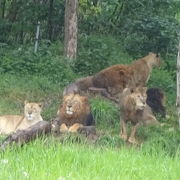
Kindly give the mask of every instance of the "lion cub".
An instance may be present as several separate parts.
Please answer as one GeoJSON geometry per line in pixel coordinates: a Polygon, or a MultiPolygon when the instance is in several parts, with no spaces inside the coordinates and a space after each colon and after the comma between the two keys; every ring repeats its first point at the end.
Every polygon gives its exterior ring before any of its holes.
{"type": "Polygon", "coordinates": [[[123,91],[120,105],[121,117],[121,128],[120,135],[122,139],[131,143],[136,144],[135,134],[138,127],[143,124],[158,124],[158,122],[152,112],[150,107],[146,104],[147,94],[146,95],[147,88],[145,87],[138,87],[130,91],[130,89],[129,88],[125,88],[123,91]],[[131,132],[129,137],[128,138],[126,127],[127,122],[131,122],[132,126],[131,132]]]}
{"type": "Polygon", "coordinates": [[[35,124],[38,122],[43,120],[41,116],[42,104],[43,103],[32,103],[34,102],[29,103],[26,101],[25,100],[24,111],[24,116],[16,115],[8,115],[0,116],[0,134],[9,134],[16,131],[17,130],[21,130],[26,129],[35,124]]]}

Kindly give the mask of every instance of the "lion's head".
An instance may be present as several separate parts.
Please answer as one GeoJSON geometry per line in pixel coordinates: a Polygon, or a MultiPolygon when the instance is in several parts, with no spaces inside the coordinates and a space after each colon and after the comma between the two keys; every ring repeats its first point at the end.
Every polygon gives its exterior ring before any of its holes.
{"type": "Polygon", "coordinates": [[[145,56],[149,58],[146,59],[148,59],[148,63],[153,66],[159,67],[161,64],[160,55],[155,53],[150,52],[148,55],[149,56],[145,56]]]}
{"type": "Polygon", "coordinates": [[[60,113],[65,115],[66,117],[67,118],[76,117],[85,113],[87,114],[88,111],[88,113],[90,112],[90,108],[88,100],[88,98],[84,96],[80,96],[82,95],[72,93],[72,94],[67,95],[63,97],[63,102],[61,106],[59,112],[58,110],[58,114],[60,113]]]}
{"type": "Polygon", "coordinates": [[[144,110],[144,109],[146,106],[147,93],[146,95],[147,88],[145,87],[138,87],[133,89],[125,88],[123,91],[123,97],[126,108],[128,106],[132,106],[134,110],[144,110]]]}
{"type": "Polygon", "coordinates": [[[39,118],[41,115],[42,107],[42,103],[36,103],[32,102],[30,103],[26,101],[23,103],[25,104],[24,109],[24,114],[27,120],[32,121],[39,119],[39,118]]]}

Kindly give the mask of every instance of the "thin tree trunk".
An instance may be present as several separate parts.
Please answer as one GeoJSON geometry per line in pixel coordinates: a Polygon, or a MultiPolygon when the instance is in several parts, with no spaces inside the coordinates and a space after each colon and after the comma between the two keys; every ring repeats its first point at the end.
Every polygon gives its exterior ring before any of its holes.
{"type": "Polygon", "coordinates": [[[177,111],[178,116],[179,128],[180,130],[180,41],[179,43],[178,53],[177,60],[177,97],[176,101],[177,111]]]}
{"type": "Polygon", "coordinates": [[[54,0],[49,0],[49,11],[48,24],[48,30],[49,40],[52,40],[52,31],[53,33],[52,28],[53,30],[52,22],[53,8],[53,4],[54,0]]]}
{"type": "Polygon", "coordinates": [[[78,0],[66,0],[65,11],[65,31],[64,48],[64,52],[65,56],[71,59],[75,59],[77,54],[77,41],[78,23],[77,15],[78,5],[78,0]]]}
{"type": "Polygon", "coordinates": [[[4,0],[2,3],[2,19],[4,19],[5,15],[6,4],[6,0],[4,0]]]}

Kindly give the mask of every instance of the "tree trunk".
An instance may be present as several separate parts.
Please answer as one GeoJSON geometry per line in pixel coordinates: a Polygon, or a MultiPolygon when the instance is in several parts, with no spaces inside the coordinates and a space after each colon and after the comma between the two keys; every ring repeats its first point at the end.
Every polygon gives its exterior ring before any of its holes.
{"type": "Polygon", "coordinates": [[[180,41],[179,43],[178,53],[177,60],[177,97],[176,101],[177,111],[178,116],[179,128],[180,130],[180,41]]]}
{"type": "Polygon", "coordinates": [[[77,23],[78,25],[77,19],[78,1],[79,0],[66,0],[65,11],[65,31],[64,48],[64,53],[66,57],[71,59],[75,59],[77,54],[77,36],[78,28],[77,23]]]}
{"type": "Polygon", "coordinates": [[[2,3],[2,19],[4,19],[5,15],[6,2],[6,0],[4,0],[2,3]]]}
{"type": "Polygon", "coordinates": [[[53,30],[52,22],[53,8],[53,4],[54,0],[49,0],[49,11],[48,24],[48,32],[49,40],[52,40],[52,31],[53,33],[52,28],[53,30]]]}

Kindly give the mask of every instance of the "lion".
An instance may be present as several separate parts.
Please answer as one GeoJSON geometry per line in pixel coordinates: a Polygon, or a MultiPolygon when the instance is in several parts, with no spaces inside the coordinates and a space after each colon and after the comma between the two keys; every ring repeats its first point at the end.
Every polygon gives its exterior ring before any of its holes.
{"type": "Polygon", "coordinates": [[[58,118],[56,118],[56,124],[53,124],[52,127],[54,128],[53,131],[58,131],[57,127],[58,128],[60,127],[59,131],[61,132],[59,133],[66,132],[78,132],[78,129],[83,127],[84,126],[90,126],[95,124],[92,114],[91,114],[89,102],[87,97],[77,94],[72,93],[63,97],[63,102],[60,107],[57,114],[58,114],[58,118]]]}
{"type": "Polygon", "coordinates": [[[147,94],[146,95],[147,88],[145,87],[138,87],[133,89],[125,88],[123,91],[121,99],[120,108],[121,115],[119,116],[121,117],[120,122],[121,126],[120,135],[121,138],[126,141],[126,140],[130,143],[137,144],[137,142],[135,138],[135,134],[138,127],[143,124],[147,125],[150,124],[159,124],[152,112],[150,107],[146,104],[147,94]],[[131,122],[132,126],[131,132],[128,138],[126,127],[127,122],[131,122]]]}
{"type": "Polygon", "coordinates": [[[41,116],[42,104],[43,103],[39,103],[29,102],[25,101],[24,104],[24,114],[23,116],[17,115],[8,115],[0,116],[0,134],[4,134],[7,135],[11,133],[15,132],[18,130],[22,130],[26,129],[35,124],[38,122],[43,120],[41,116]]]}
{"type": "Polygon", "coordinates": [[[68,94],[68,92],[72,93],[73,92],[82,92],[90,90],[90,91],[99,92],[104,96],[107,98],[116,102],[122,92],[125,88],[133,88],[139,86],[145,86],[148,81],[153,67],[157,67],[160,66],[160,58],[158,54],[153,53],[149,53],[148,55],[144,57],[132,62],[131,64],[127,65],[120,64],[111,66],[97,73],[93,76],[89,76],[81,79],[79,79],[65,88],[64,93],[64,94],[68,94]]]}
{"type": "Polygon", "coordinates": [[[158,114],[160,114],[163,118],[167,117],[166,114],[166,109],[165,104],[166,98],[164,93],[161,89],[157,88],[149,88],[147,91],[147,101],[146,101],[147,103],[151,108],[153,112],[153,113],[158,114]]]}

